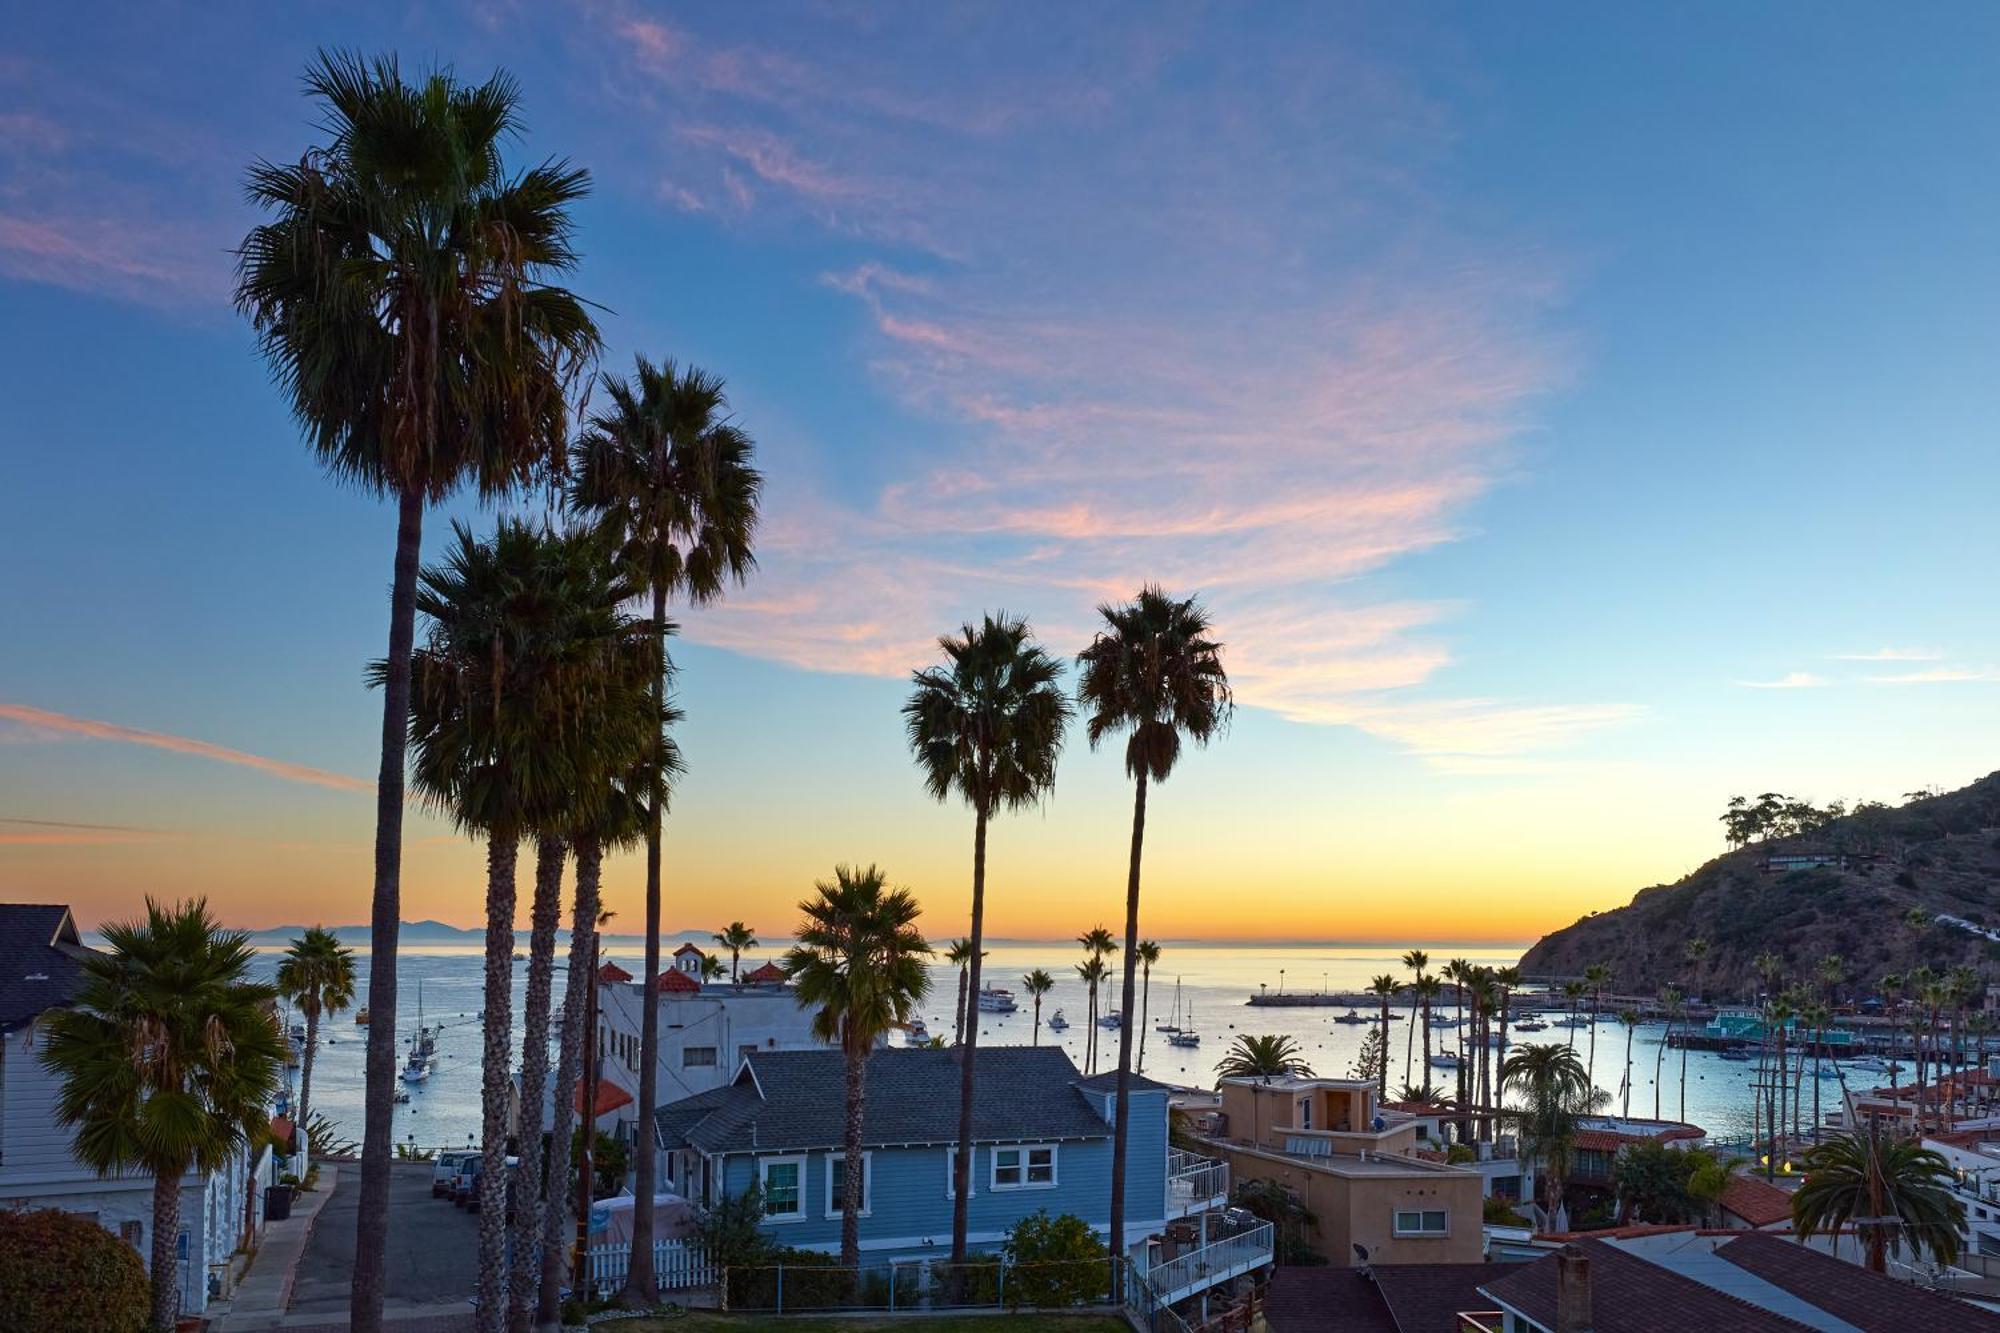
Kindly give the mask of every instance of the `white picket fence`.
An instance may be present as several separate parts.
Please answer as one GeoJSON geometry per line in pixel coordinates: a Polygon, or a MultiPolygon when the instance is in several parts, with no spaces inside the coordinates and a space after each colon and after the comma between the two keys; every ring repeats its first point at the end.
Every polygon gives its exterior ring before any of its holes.
{"type": "MultiPolygon", "coordinates": [[[[713,1286],[719,1279],[719,1269],[697,1246],[679,1241],[657,1241],[654,1246],[655,1283],[662,1290],[677,1290],[713,1286]]],[[[630,1243],[593,1246],[588,1253],[588,1277],[592,1289],[602,1292],[622,1288],[630,1263],[630,1243]]]]}

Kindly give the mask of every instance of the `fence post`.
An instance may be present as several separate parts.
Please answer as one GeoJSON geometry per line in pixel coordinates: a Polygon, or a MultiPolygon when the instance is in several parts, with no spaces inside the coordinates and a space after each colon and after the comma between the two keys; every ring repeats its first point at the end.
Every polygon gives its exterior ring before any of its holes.
{"type": "Polygon", "coordinates": [[[1005,1299],[1004,1295],[1006,1279],[1009,1267],[1004,1257],[998,1267],[996,1285],[996,1308],[1005,1308],[1005,1299]]]}
{"type": "Polygon", "coordinates": [[[776,1312],[782,1314],[784,1306],[784,1266],[781,1262],[777,1267],[776,1286],[776,1312]]]}

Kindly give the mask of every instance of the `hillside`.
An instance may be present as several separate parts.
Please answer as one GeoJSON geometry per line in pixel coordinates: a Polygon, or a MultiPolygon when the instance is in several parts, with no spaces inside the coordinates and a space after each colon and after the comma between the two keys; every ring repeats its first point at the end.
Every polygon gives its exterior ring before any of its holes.
{"type": "Polygon", "coordinates": [[[1916,928],[1906,919],[1913,906],[2000,933],[2000,772],[1960,789],[1892,808],[1877,806],[1831,820],[1810,833],[1759,841],[1717,858],[1676,883],[1643,889],[1624,908],[1593,914],[1542,938],[1523,958],[1522,971],[1532,976],[1579,975],[1589,963],[1609,963],[1618,993],[1651,993],[1667,982],[1693,983],[1710,997],[1747,997],[1759,989],[1753,960],[1767,949],[1785,958],[1787,977],[1798,977],[1828,953],[1843,956],[1848,982],[1872,988],[1881,975],[1928,964],[1937,971],[1958,964],[2000,964],[2000,943],[1941,920],[1916,928]],[[1767,872],[1766,859],[1792,855],[1846,856],[1845,864],[1767,872]],[[1711,949],[1699,979],[1683,961],[1685,943],[1696,936],[1709,940],[1711,949]]]}

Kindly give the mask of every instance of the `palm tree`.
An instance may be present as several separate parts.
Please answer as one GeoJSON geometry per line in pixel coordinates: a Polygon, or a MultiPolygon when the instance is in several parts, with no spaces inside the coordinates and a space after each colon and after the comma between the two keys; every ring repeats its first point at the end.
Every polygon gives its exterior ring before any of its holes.
{"type": "MultiPolygon", "coordinates": [[[[296,1006],[305,1017],[306,1035],[295,1121],[303,1141],[310,1118],[310,1097],[320,1019],[348,1010],[354,1000],[356,982],[352,951],[342,945],[333,933],[316,924],[292,942],[276,970],[277,993],[296,1006]]],[[[309,1153],[311,1144],[302,1144],[309,1153]]]]}
{"type": "Polygon", "coordinates": [[[1950,1193],[1951,1169],[1945,1158],[1915,1138],[1886,1137],[1872,1128],[1837,1135],[1809,1149],[1803,1159],[1806,1176],[1792,1196],[1792,1226],[1802,1241],[1824,1232],[1836,1237],[1851,1226],[1861,1238],[1868,1270],[1885,1274],[1887,1254],[1899,1254],[1907,1242],[1916,1256],[1928,1251],[1939,1265],[1950,1265],[1958,1256],[1964,1224],[1964,1207],[1950,1193]]]}
{"type": "Polygon", "coordinates": [[[1145,1043],[1149,1022],[1150,970],[1161,958],[1161,948],[1157,941],[1143,939],[1138,946],[1137,954],[1142,966],[1141,997],[1137,1065],[1138,1071],[1143,1072],[1145,1055],[1145,1043]]]}
{"type": "MultiPolygon", "coordinates": [[[[938,639],[945,662],[913,673],[913,692],[903,707],[907,737],[930,795],[942,802],[957,792],[973,810],[974,826],[968,973],[960,975],[975,1000],[981,989],[988,825],[995,812],[1024,809],[1041,801],[1052,788],[1072,706],[1060,685],[1062,666],[1035,643],[1025,620],[1001,614],[963,625],[960,635],[938,639]]],[[[953,1214],[952,1263],[965,1263],[969,1217],[978,1022],[970,1016],[964,1032],[953,1214]]]]}
{"type": "MultiPolygon", "coordinates": [[[[585,795],[581,778],[606,770],[608,759],[657,751],[651,682],[658,677],[658,640],[620,611],[630,587],[615,577],[594,534],[548,532],[506,520],[489,542],[477,542],[463,526],[455,526],[456,545],[442,564],[424,571],[417,600],[430,629],[412,664],[412,740],[415,788],[425,802],[489,841],[485,968],[480,1305],[482,1321],[497,1329],[503,1317],[505,1151],[510,1084],[511,986],[516,858],[522,837],[566,831],[585,795]]],[[[540,1142],[540,1084],[547,1070],[547,973],[538,1002],[530,995],[527,1017],[540,1023],[524,1057],[519,1138],[526,1161],[540,1142]]],[[[511,1286],[516,1315],[524,1322],[534,1274],[524,1263],[511,1286]]],[[[524,1231],[523,1250],[532,1248],[536,1231],[524,1231]]]]}
{"type": "Polygon", "coordinates": [[[1105,626],[1080,656],[1079,698],[1087,714],[1087,738],[1093,750],[1108,736],[1127,732],[1123,767],[1136,784],[1127,880],[1121,1015],[1112,1169],[1109,1237],[1111,1254],[1123,1254],[1134,994],[1139,925],[1142,858],[1148,784],[1167,780],[1180,756],[1184,736],[1200,747],[1225,727],[1234,707],[1218,643],[1212,638],[1209,618],[1195,598],[1171,599],[1158,586],[1147,585],[1132,603],[1099,606],[1105,626]]]}
{"type": "Polygon", "coordinates": [[[1510,1114],[1517,1126],[1520,1155],[1543,1166],[1541,1175],[1547,1186],[1549,1222],[1552,1226],[1563,1201],[1579,1119],[1602,1106],[1608,1096],[1595,1088],[1589,1073],[1571,1047],[1528,1043],[1510,1052],[1500,1067],[1500,1090],[1517,1094],[1522,1106],[1510,1114]]]}
{"type": "MultiPolygon", "coordinates": [[[[1582,998],[1586,991],[1585,982],[1573,979],[1562,984],[1563,997],[1569,1002],[1570,1015],[1573,1020],[1580,1012],[1582,998]]],[[[1566,1032],[1565,1044],[1573,1050],[1575,1029],[1573,1025],[1566,1032]]]]}
{"type": "Polygon", "coordinates": [[[1380,1001],[1379,1023],[1384,1057],[1378,1073],[1378,1099],[1386,1100],[1390,1004],[1393,997],[1402,987],[1397,978],[1390,974],[1381,974],[1373,978],[1368,988],[1380,1001]]]}
{"type": "Polygon", "coordinates": [[[1610,982],[1611,972],[1609,965],[1600,962],[1587,965],[1583,979],[1591,998],[1590,1047],[1588,1057],[1588,1065],[1593,1082],[1595,1077],[1595,1048],[1599,1013],[1604,991],[1610,982]]]}
{"type": "Polygon", "coordinates": [[[731,955],[729,973],[732,982],[740,981],[740,955],[746,950],[757,947],[759,942],[752,928],[740,920],[731,922],[721,931],[711,936],[720,947],[728,949],[731,955]]]}
{"type": "Polygon", "coordinates": [[[1032,1044],[1038,1046],[1041,1023],[1041,1010],[1043,997],[1053,989],[1054,979],[1046,969],[1035,969],[1024,975],[1022,981],[1024,991],[1032,998],[1034,1010],[1032,1044]]]}
{"type": "Polygon", "coordinates": [[[858,1212],[865,1206],[862,1143],[866,1062],[879,1037],[908,1021],[931,984],[926,962],[933,952],[915,924],[922,911],[908,889],[887,890],[884,872],[872,865],[866,868],[837,866],[834,881],[816,884],[817,896],[799,904],[803,919],[783,963],[801,1007],[815,1010],[812,1030],[821,1041],[839,1045],[845,1056],[846,1071],[841,1243],[841,1264],[851,1269],[859,1263],[858,1212]]]}
{"type": "MultiPolygon", "coordinates": [[[[651,596],[651,630],[661,649],[654,695],[658,712],[667,706],[667,602],[676,595],[699,607],[716,601],[730,581],[742,582],[755,565],[753,547],[763,481],[753,464],[754,442],[729,417],[721,379],[668,360],[656,366],[639,357],[631,380],[605,374],[601,383],[610,405],[591,419],[590,428],[576,449],[569,503],[575,509],[601,516],[621,539],[621,555],[651,596]]],[[[658,1006],[650,1002],[658,979],[661,918],[661,805],[649,810],[646,851],[644,981],[640,1065],[650,1073],[638,1082],[637,1123],[650,1126],[657,1108],[658,1006]]],[[[653,1210],[635,1209],[632,1257],[624,1291],[628,1303],[650,1305],[656,1296],[653,1210]]],[[[633,1161],[639,1181],[657,1179],[655,1135],[641,1133],[633,1161]]]]}
{"type": "Polygon", "coordinates": [[[268,1118],[270,1101],[278,1089],[285,1047],[272,1010],[276,989],[247,980],[253,953],[246,934],[222,930],[200,900],[167,906],[147,898],[145,921],[107,924],[103,929],[109,952],[93,952],[82,960],[83,982],[69,1007],[55,1010],[48,1020],[41,1059],[61,1081],[55,1111],[57,1122],[76,1131],[70,1151],[101,1176],[133,1171],[153,1177],[150,1265],[153,1329],[172,1330],[178,1314],[177,1251],[183,1178],[190,1169],[208,1172],[222,1169],[268,1118]]]}
{"type": "Polygon", "coordinates": [[[1819,1075],[1821,1068],[1821,1057],[1826,1027],[1831,1015],[1831,1009],[1822,1002],[1812,1001],[1803,1010],[1803,1020],[1813,1033],[1814,1099],[1813,1135],[1816,1139],[1823,1124],[1819,1075]]]}
{"type": "Polygon", "coordinates": [[[704,983],[718,982],[729,975],[729,968],[723,964],[718,955],[710,954],[703,954],[700,964],[701,979],[704,983]]]}
{"type": "MultiPolygon", "coordinates": [[[[1466,1085],[1466,1064],[1463,1058],[1465,1047],[1465,985],[1471,966],[1470,961],[1461,957],[1449,960],[1443,969],[1443,975],[1453,984],[1454,1020],[1453,1030],[1458,1040],[1461,1056],[1457,1067],[1454,1071],[1457,1099],[1462,1107],[1467,1100],[1466,1085]]],[[[1463,1121],[1459,1128],[1463,1132],[1463,1121]]]]}
{"type": "Polygon", "coordinates": [[[1677,1017],[1684,1011],[1682,994],[1677,986],[1669,983],[1661,991],[1661,1004],[1667,1019],[1667,1027],[1656,1052],[1654,1120],[1660,1119],[1662,1114],[1663,1077],[1664,1058],[1669,1045],[1668,1038],[1671,1034],[1677,1017]]]}
{"type": "Polygon", "coordinates": [[[1623,1084],[1623,1101],[1621,1115],[1630,1116],[1630,1106],[1632,1051],[1634,1036],[1639,1021],[1639,1015],[1635,1010],[1625,1009],[1618,1013],[1617,1020],[1626,1030],[1625,1070],[1623,1084]]]}
{"type": "Polygon", "coordinates": [[[1510,1016],[1511,997],[1513,989],[1522,985],[1523,975],[1518,965],[1510,965],[1494,970],[1494,979],[1498,994],[1498,1049],[1503,1060],[1508,1043],[1508,1035],[1510,1016]]]}
{"type": "Polygon", "coordinates": [[[1411,1065],[1418,1022],[1418,1007],[1429,960],[1427,952],[1417,949],[1411,949],[1402,955],[1402,965],[1413,972],[1413,983],[1409,986],[1410,996],[1410,1026],[1406,1034],[1406,1062],[1404,1082],[1409,1083],[1411,1079],[1411,1065]]]}
{"type": "Polygon", "coordinates": [[[1087,957],[1084,963],[1077,965],[1076,972],[1087,987],[1089,1024],[1086,1036],[1086,1072],[1094,1072],[1096,1063],[1098,997],[1100,988],[1109,975],[1107,967],[1101,957],[1092,955],[1087,957]]]}
{"type": "Polygon", "coordinates": [[[1710,943],[1706,938],[1696,937],[1688,940],[1683,947],[1683,957],[1693,970],[1695,986],[1695,995],[1699,998],[1706,1000],[1704,980],[1705,968],[1705,961],[1710,951],[1710,943]]]}
{"type": "Polygon", "coordinates": [[[1295,1040],[1287,1035],[1262,1036],[1239,1034],[1217,1067],[1218,1077],[1274,1078],[1291,1076],[1313,1078],[1313,1070],[1303,1057],[1295,1040]]]}
{"type": "Polygon", "coordinates": [[[953,1046],[963,1045],[967,1021],[967,1009],[969,974],[974,951],[972,941],[966,936],[953,941],[944,954],[946,961],[958,969],[957,997],[954,1019],[953,1046]]]}
{"type": "Polygon", "coordinates": [[[262,353],[319,460],[337,479],[395,499],[398,507],[377,795],[363,1145],[351,1307],[356,1330],[380,1333],[386,1265],[385,1232],[396,1082],[397,937],[400,908],[400,858],[416,590],[424,512],[467,482],[491,498],[560,463],[567,433],[567,392],[598,352],[598,335],[583,303],[554,282],[575,266],[569,208],[589,191],[588,173],[558,160],[510,171],[500,145],[520,130],[518,86],[504,72],[471,87],[438,70],[406,84],[396,61],[322,52],[305,74],[306,91],[325,105],[329,141],[284,164],[259,161],[248,172],[247,193],[270,219],[251,230],[239,251],[236,305],[253,323],[262,353]]]}

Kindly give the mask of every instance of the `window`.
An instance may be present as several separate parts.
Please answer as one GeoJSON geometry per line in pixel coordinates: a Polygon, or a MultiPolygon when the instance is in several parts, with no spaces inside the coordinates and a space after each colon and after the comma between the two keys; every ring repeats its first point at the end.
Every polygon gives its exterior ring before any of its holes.
{"type": "Polygon", "coordinates": [[[1312,1101],[1310,1095],[1297,1099],[1297,1109],[1299,1118],[1298,1127],[1304,1129],[1312,1129],[1312,1101]]]}
{"type": "Polygon", "coordinates": [[[759,1179],[766,1218],[773,1221],[800,1220],[806,1215],[803,1206],[803,1186],[805,1171],[805,1157],[766,1158],[759,1163],[759,1179]]]}
{"type": "Polygon", "coordinates": [[[1020,1146],[1016,1147],[999,1147],[992,1150],[991,1187],[997,1189],[1052,1188],[1056,1183],[1055,1146],[1020,1146]]]}
{"type": "Polygon", "coordinates": [[[690,1046],[683,1049],[682,1062],[683,1068],[705,1068],[717,1066],[717,1048],[712,1046],[690,1046]]]}
{"type": "MultiPolygon", "coordinates": [[[[838,1218],[842,1211],[846,1173],[845,1153],[831,1153],[827,1155],[828,1171],[825,1202],[825,1216],[838,1218]]],[[[862,1163],[862,1187],[857,1216],[869,1216],[872,1197],[872,1153],[864,1152],[862,1163]]]]}
{"type": "Polygon", "coordinates": [[[142,1246],[143,1234],[143,1224],[136,1220],[125,1220],[120,1223],[119,1230],[120,1238],[135,1250],[140,1250],[142,1246]]]}
{"type": "Polygon", "coordinates": [[[1394,1215],[1394,1234],[1398,1236],[1445,1236],[1449,1234],[1448,1213],[1443,1210],[1397,1210],[1394,1215]]]}
{"type": "MultiPolygon", "coordinates": [[[[955,1199],[957,1148],[946,1149],[945,1198],[955,1199]]],[[[969,1197],[976,1197],[976,1148],[974,1148],[969,1179],[969,1197]]]]}

